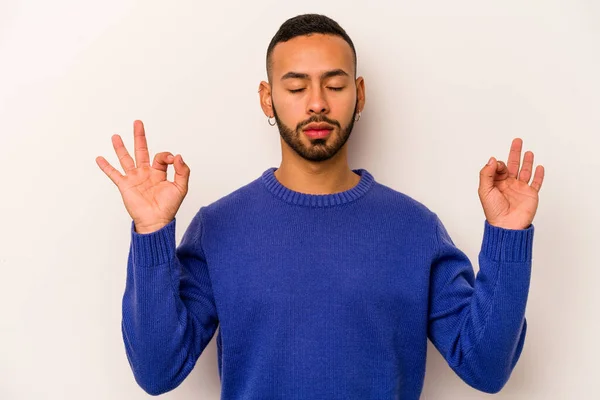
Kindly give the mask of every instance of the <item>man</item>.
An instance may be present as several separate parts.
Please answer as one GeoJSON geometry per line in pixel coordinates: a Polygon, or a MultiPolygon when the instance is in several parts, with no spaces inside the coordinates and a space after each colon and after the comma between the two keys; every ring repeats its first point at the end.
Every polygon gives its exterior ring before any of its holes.
{"type": "Polygon", "coordinates": [[[418,399],[423,386],[428,337],[463,381],[484,392],[496,393],[505,385],[523,349],[527,325],[524,316],[532,264],[533,224],[544,171],[539,165],[530,185],[534,153],[526,152],[520,167],[522,139],[513,139],[507,163],[492,158],[480,171],[479,197],[486,217],[477,278],[468,257],[454,245],[438,216],[416,200],[377,182],[368,170],[348,168],[346,143],[365,105],[364,79],[356,76],[356,55],[351,39],[336,22],[322,15],[310,14],[293,17],[281,26],[267,49],[267,81],[259,84],[260,103],[271,125],[279,127],[282,150],[281,166],[268,168],[258,178],[209,205],[200,207],[176,249],[175,242],[175,215],[187,193],[190,169],[180,156],[167,152],[157,153],[151,166],[142,121],[134,122],[135,164],[117,134],[111,138],[125,176],[98,156],[97,163],[119,189],[132,220],[126,286],[123,298],[122,332],[128,359],[139,386],[152,395],[168,392],[183,382],[217,329],[218,368],[224,399],[418,399]],[[166,181],[167,169],[172,164],[175,169],[174,182],[166,181]]]}

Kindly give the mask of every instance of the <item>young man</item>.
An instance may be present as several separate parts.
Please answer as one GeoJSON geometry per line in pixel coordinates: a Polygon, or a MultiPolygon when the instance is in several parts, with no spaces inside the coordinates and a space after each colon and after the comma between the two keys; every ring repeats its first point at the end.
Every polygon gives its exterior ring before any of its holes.
{"type": "Polygon", "coordinates": [[[365,105],[364,78],[356,78],[356,55],[351,39],[336,22],[322,15],[310,14],[291,18],[282,25],[267,49],[267,81],[259,84],[260,103],[271,125],[279,127],[283,157],[280,166],[268,168],[252,182],[200,209],[185,232],[179,247],[175,246],[175,215],[187,192],[190,170],[179,155],[158,152],[151,166],[142,121],[134,122],[135,164],[117,134],[112,137],[125,177],[99,156],[96,162],[118,187],[131,218],[131,242],[123,304],[122,332],[127,356],[138,385],[154,396],[174,389],[186,378],[217,329],[218,368],[224,399],[418,399],[423,386],[428,337],[457,374],[470,386],[489,393],[501,391],[522,352],[527,325],[524,317],[532,264],[533,224],[544,171],[539,165],[530,185],[534,153],[526,152],[520,172],[522,141],[514,138],[506,164],[493,158],[480,171],[479,197],[486,217],[477,278],[468,257],[456,247],[437,215],[419,202],[376,181],[366,169],[349,169],[346,143],[365,105]],[[175,167],[174,182],[165,180],[170,163],[175,167]]]}

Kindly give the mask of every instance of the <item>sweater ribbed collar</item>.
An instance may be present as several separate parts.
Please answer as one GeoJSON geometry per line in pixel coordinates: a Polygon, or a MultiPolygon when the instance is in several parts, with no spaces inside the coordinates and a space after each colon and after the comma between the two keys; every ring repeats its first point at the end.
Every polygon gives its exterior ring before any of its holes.
{"type": "Polygon", "coordinates": [[[366,169],[360,168],[351,170],[360,176],[359,182],[353,187],[345,191],[328,194],[311,194],[295,191],[288,188],[279,182],[274,174],[278,167],[270,167],[262,173],[261,180],[269,191],[278,198],[291,204],[309,207],[325,207],[348,203],[361,197],[371,188],[375,179],[366,169]]]}

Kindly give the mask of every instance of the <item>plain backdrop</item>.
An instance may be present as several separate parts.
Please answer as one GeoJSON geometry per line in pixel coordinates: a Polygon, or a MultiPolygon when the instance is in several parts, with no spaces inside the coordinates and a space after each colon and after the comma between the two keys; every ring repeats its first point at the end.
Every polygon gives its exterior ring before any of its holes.
{"type": "MultiPolygon", "coordinates": [[[[485,219],[477,193],[480,169],[491,156],[506,161],[512,138],[519,137],[547,171],[536,216],[532,278],[526,315],[529,323],[525,347],[508,383],[495,399],[597,399],[600,370],[599,272],[600,70],[600,5],[596,0],[492,1],[310,1],[287,3],[279,1],[52,1],[0,0],[0,159],[2,163],[0,253],[0,399],[141,399],[150,397],[136,384],[126,358],[120,324],[131,223],[117,188],[94,162],[99,154],[120,168],[109,137],[118,132],[132,152],[134,119],[145,122],[151,157],[158,151],[181,153],[191,168],[190,190],[178,213],[177,243],[197,210],[258,177],[266,168],[279,165],[281,153],[278,128],[269,126],[259,104],[258,83],[266,79],[265,56],[269,41],[286,18],[313,11],[336,19],[353,39],[358,55],[358,74],[365,78],[366,105],[349,141],[349,166],[367,168],[375,179],[422,202],[441,217],[455,242],[477,266],[485,219]]],[[[429,341],[423,399],[484,399],[490,397],[461,381],[429,341]]],[[[218,399],[220,393],[214,337],[185,381],[164,399],[218,399]]]]}

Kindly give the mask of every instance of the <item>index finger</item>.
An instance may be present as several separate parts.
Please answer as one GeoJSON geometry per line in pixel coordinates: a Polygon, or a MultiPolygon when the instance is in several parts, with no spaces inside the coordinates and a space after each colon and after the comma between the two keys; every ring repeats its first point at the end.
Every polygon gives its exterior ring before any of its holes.
{"type": "Polygon", "coordinates": [[[134,146],[136,162],[137,167],[148,166],[150,165],[149,156],[145,134],[144,126],[142,120],[134,120],[134,146]]]}
{"type": "Polygon", "coordinates": [[[522,146],[523,142],[521,138],[515,138],[512,142],[507,162],[508,174],[509,177],[517,178],[519,171],[521,155],[522,146]]]}

